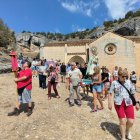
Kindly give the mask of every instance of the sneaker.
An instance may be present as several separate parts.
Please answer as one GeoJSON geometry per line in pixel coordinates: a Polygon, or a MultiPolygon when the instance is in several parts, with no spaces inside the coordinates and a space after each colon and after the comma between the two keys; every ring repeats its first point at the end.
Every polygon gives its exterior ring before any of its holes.
{"type": "Polygon", "coordinates": [[[58,99],[61,97],[58,95],[55,97],[58,99]]]}
{"type": "Polygon", "coordinates": [[[74,106],[74,103],[69,102],[69,106],[71,107],[74,106]]]}
{"type": "Polygon", "coordinates": [[[20,114],[20,110],[16,108],[15,107],[13,111],[8,113],[8,116],[18,116],[20,114]]]}
{"type": "Polygon", "coordinates": [[[132,138],[132,136],[130,132],[126,135],[126,138],[129,140],[133,139],[132,138]]]}
{"type": "Polygon", "coordinates": [[[27,114],[27,116],[30,116],[32,114],[32,110],[33,109],[29,108],[27,114]]]}
{"type": "Polygon", "coordinates": [[[80,106],[82,105],[81,101],[77,100],[76,103],[79,107],[80,106]]]}

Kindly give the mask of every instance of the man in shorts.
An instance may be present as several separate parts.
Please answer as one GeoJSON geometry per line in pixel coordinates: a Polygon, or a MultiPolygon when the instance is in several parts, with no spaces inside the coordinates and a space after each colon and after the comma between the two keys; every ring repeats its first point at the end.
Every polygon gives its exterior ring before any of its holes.
{"type": "Polygon", "coordinates": [[[77,63],[73,62],[71,64],[71,69],[68,73],[67,78],[67,85],[66,85],[68,89],[69,87],[70,92],[69,101],[70,106],[74,106],[74,102],[75,104],[74,99],[74,92],[76,92],[77,99],[76,101],[77,105],[81,106],[80,92],[79,87],[80,87],[79,84],[81,83],[82,79],[82,75],[81,71],[77,68],[76,69],[76,64],[77,63]]]}
{"type": "Polygon", "coordinates": [[[28,105],[27,117],[28,115],[29,117],[32,113],[31,95],[32,83],[32,72],[30,68],[31,67],[31,63],[29,61],[25,61],[24,63],[23,61],[23,70],[22,70],[17,74],[17,78],[14,79],[14,80],[17,84],[18,98],[18,102],[16,106],[12,112],[8,113],[8,116],[18,116],[20,114],[21,110],[21,103],[27,103],[28,105]]]}

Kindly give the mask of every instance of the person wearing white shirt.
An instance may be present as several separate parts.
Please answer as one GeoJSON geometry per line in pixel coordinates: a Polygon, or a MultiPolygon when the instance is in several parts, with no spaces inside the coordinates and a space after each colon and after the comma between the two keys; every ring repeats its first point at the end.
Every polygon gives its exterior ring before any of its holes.
{"type": "Polygon", "coordinates": [[[130,131],[133,125],[134,121],[134,109],[132,99],[129,94],[132,94],[136,102],[136,110],[139,110],[140,108],[140,103],[137,98],[134,86],[133,85],[130,80],[126,79],[128,76],[128,72],[125,70],[120,69],[118,72],[118,80],[113,81],[111,85],[109,97],[108,95],[108,107],[111,111],[112,109],[112,105],[113,101],[112,100],[114,99],[115,110],[116,110],[119,120],[120,124],[120,129],[122,137],[122,139],[120,140],[125,140],[125,137],[127,137],[127,139],[132,139],[132,137],[130,133],[130,131]],[[127,93],[129,92],[127,90],[131,91],[131,93],[127,93]]]}

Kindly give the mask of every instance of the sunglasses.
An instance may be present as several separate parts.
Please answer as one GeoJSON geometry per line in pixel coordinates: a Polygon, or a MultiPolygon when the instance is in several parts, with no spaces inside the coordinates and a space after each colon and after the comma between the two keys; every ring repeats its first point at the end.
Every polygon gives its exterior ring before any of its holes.
{"type": "Polygon", "coordinates": [[[127,78],[127,76],[122,76],[122,78],[127,78]]]}

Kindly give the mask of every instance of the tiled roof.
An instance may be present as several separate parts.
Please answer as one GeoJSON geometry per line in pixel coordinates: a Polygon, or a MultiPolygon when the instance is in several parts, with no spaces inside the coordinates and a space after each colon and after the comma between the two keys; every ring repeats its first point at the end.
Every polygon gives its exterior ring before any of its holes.
{"type": "Polygon", "coordinates": [[[140,36],[125,36],[126,38],[133,39],[140,39],[140,36]]]}
{"type": "Polygon", "coordinates": [[[56,42],[48,43],[43,47],[52,47],[50,46],[57,47],[57,46],[61,47],[65,46],[66,43],[68,47],[69,46],[82,46],[88,44],[89,44],[95,40],[91,39],[90,40],[86,40],[72,41],[64,41],[56,42]]]}

